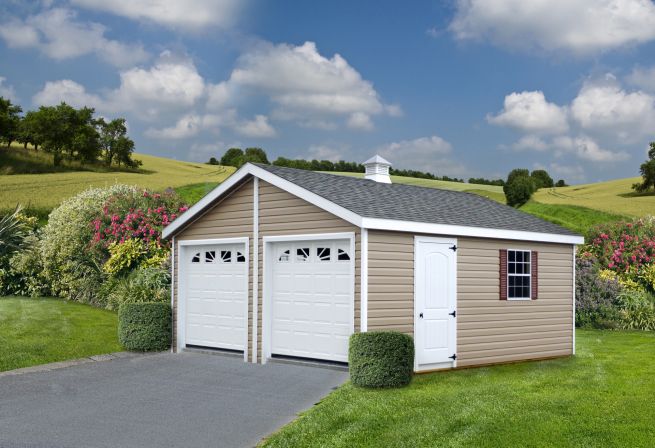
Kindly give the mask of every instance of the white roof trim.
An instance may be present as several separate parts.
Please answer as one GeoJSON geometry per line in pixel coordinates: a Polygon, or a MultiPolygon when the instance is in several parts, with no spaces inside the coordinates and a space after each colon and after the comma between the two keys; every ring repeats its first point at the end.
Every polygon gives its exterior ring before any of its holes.
{"type": "Polygon", "coordinates": [[[527,241],[570,244],[584,244],[584,238],[580,236],[474,227],[373,218],[365,218],[318,195],[255,165],[247,163],[229,177],[164,229],[163,238],[169,238],[213,202],[248,176],[252,175],[315,205],[324,210],[347,221],[357,227],[372,229],[431,234],[435,235],[458,236],[527,241]]]}
{"type": "Polygon", "coordinates": [[[247,163],[229,177],[222,183],[210,192],[165,228],[163,232],[163,237],[168,238],[195,217],[195,215],[204,209],[247,176],[252,175],[305,200],[349,222],[358,227],[361,227],[361,217],[353,212],[342,207],[293,183],[282,178],[252,164],[247,163]]]}
{"type": "Polygon", "coordinates": [[[476,227],[406,221],[372,218],[362,218],[362,227],[370,229],[387,230],[417,233],[423,233],[433,235],[457,236],[487,238],[554,243],[577,244],[584,244],[584,238],[580,236],[521,231],[476,227]]]}

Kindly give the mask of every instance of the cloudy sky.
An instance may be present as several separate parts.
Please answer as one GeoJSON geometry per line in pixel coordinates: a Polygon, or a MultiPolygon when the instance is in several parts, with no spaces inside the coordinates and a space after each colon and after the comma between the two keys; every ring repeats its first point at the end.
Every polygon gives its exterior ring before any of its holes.
{"type": "Polygon", "coordinates": [[[449,176],[504,176],[513,167],[546,168],[556,177],[575,183],[637,175],[649,141],[655,140],[655,2],[648,0],[440,0],[413,2],[382,1],[146,0],[81,0],[29,2],[6,0],[0,8],[0,94],[19,102],[25,109],[65,101],[76,106],[90,105],[105,117],[125,116],[139,152],[197,161],[220,156],[229,146],[261,146],[272,156],[354,160],[360,162],[377,152],[388,158],[396,167],[422,169],[449,176]]]}

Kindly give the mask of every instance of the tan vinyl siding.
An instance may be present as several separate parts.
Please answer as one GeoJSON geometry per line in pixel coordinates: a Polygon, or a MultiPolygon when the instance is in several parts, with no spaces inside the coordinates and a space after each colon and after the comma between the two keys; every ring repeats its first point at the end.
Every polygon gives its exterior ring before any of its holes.
{"type": "MultiPolygon", "coordinates": [[[[572,353],[573,318],[572,314],[573,274],[572,245],[521,242],[459,237],[458,242],[457,261],[458,265],[457,342],[458,366],[463,367],[473,365],[568,355],[572,353]],[[539,299],[531,301],[499,301],[499,252],[500,248],[535,250],[539,252],[539,299]]],[[[413,334],[414,256],[414,235],[407,233],[369,230],[369,259],[368,330],[395,330],[413,334]]]]}
{"type": "Polygon", "coordinates": [[[324,210],[268,183],[259,180],[259,276],[258,337],[258,360],[261,360],[262,336],[263,265],[263,237],[268,236],[317,234],[322,233],[355,232],[355,330],[358,331],[360,326],[360,233],[359,228],[324,210]]]}
{"type": "MultiPolygon", "coordinates": [[[[253,247],[253,201],[254,197],[253,180],[251,179],[211,208],[184,229],[175,237],[176,241],[202,239],[249,237],[249,250],[248,325],[248,347],[249,359],[252,348],[252,333],[251,329],[252,317],[252,297],[253,247]]],[[[174,336],[173,347],[176,347],[176,342],[177,291],[175,291],[176,296],[174,301],[173,320],[174,336]]],[[[178,251],[176,251],[175,264],[176,269],[175,276],[175,284],[178,284],[177,272],[178,264],[178,251]]]]}

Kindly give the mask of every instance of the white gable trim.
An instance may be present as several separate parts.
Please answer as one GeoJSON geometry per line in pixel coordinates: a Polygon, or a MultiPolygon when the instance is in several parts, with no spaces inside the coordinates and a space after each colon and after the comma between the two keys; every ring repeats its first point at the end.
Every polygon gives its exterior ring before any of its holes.
{"type": "Polygon", "coordinates": [[[255,165],[248,163],[243,166],[164,229],[163,238],[169,238],[213,202],[248,176],[252,175],[319,207],[324,210],[358,227],[370,229],[386,230],[449,236],[457,236],[512,240],[570,244],[584,244],[584,238],[579,236],[498,229],[440,224],[373,218],[365,218],[318,195],[255,165]]]}
{"type": "Polygon", "coordinates": [[[252,175],[311,203],[347,221],[356,226],[360,227],[361,217],[353,212],[342,207],[293,183],[271,173],[250,163],[247,163],[229,177],[165,228],[163,232],[163,237],[168,238],[173,235],[188,222],[193,219],[195,215],[204,209],[247,176],[252,175]]]}

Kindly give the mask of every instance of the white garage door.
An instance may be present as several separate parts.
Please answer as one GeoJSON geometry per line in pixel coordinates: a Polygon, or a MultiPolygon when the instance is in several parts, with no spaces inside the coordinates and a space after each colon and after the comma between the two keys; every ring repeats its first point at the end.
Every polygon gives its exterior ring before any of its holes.
{"type": "Polygon", "coordinates": [[[189,246],[185,252],[187,256],[186,265],[185,341],[186,345],[193,345],[243,351],[246,334],[247,272],[245,244],[232,244],[230,245],[217,245],[189,246]]]}
{"type": "Polygon", "coordinates": [[[277,243],[273,244],[272,290],[271,353],[281,355],[347,362],[348,339],[353,331],[354,293],[354,276],[353,271],[354,255],[351,251],[349,240],[327,240],[325,241],[306,241],[277,243]]]}

